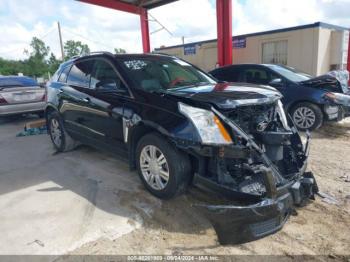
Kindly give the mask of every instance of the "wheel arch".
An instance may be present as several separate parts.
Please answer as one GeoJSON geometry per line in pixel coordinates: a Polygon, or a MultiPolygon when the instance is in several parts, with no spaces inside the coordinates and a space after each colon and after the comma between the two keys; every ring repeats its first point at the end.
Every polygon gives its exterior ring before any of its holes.
{"type": "Polygon", "coordinates": [[[58,111],[56,107],[55,106],[51,104],[47,104],[44,110],[44,116],[47,122],[48,120],[48,116],[51,112],[55,112],[55,111],[59,112],[58,111]]]}
{"type": "Polygon", "coordinates": [[[302,100],[298,100],[291,103],[286,106],[286,111],[289,115],[290,114],[292,109],[298,104],[304,103],[308,103],[318,106],[321,110],[324,115],[322,104],[321,104],[316,101],[308,100],[304,99],[302,100]]]}
{"type": "Polygon", "coordinates": [[[130,170],[134,170],[136,167],[136,148],[138,143],[141,138],[147,134],[152,133],[156,133],[161,136],[166,138],[170,136],[169,132],[160,126],[157,125],[153,123],[149,122],[142,121],[130,129],[130,132],[128,136],[128,146],[129,164],[130,170]]]}
{"type": "MultiPolygon", "coordinates": [[[[294,109],[296,109],[298,105],[303,104],[309,104],[309,107],[314,107],[314,110],[313,108],[316,117],[312,126],[307,129],[311,131],[317,129],[322,126],[326,117],[327,117],[324,111],[322,104],[316,103],[312,101],[308,100],[301,100],[292,104],[287,111],[290,117],[294,120],[293,117],[293,113],[294,109]]],[[[300,127],[296,122],[295,124],[299,130],[307,130],[303,127],[300,127]]]]}

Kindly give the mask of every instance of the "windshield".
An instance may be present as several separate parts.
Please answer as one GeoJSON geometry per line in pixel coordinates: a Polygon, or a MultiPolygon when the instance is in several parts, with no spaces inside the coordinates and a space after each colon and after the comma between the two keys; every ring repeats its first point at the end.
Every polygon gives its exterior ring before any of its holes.
{"type": "Polygon", "coordinates": [[[295,82],[299,82],[308,80],[314,77],[304,72],[296,70],[296,69],[288,67],[277,65],[265,65],[268,67],[272,70],[278,73],[289,80],[295,82]]]}
{"type": "Polygon", "coordinates": [[[34,79],[27,77],[0,77],[0,89],[6,88],[19,87],[31,87],[38,86],[38,84],[34,79]]]}
{"type": "Polygon", "coordinates": [[[215,80],[186,62],[176,58],[170,57],[145,57],[141,58],[122,58],[119,60],[123,68],[129,77],[131,81],[133,81],[136,87],[150,92],[159,91],[181,89],[196,85],[215,84],[215,80]]]}

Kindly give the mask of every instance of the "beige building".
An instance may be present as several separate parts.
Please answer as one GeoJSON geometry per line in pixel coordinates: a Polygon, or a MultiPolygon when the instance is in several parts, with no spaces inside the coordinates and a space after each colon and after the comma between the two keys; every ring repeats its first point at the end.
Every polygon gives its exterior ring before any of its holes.
{"type": "MultiPolygon", "coordinates": [[[[233,64],[248,63],[274,63],[283,64],[294,67],[313,75],[320,75],[334,69],[346,69],[348,51],[349,29],[343,27],[317,22],[317,23],[294,27],[244,35],[236,36],[233,37],[233,64]]],[[[217,42],[214,38],[213,40],[204,41],[175,46],[158,48],[155,51],[159,53],[165,53],[177,56],[194,64],[207,71],[214,69],[217,63],[217,42]]]]}

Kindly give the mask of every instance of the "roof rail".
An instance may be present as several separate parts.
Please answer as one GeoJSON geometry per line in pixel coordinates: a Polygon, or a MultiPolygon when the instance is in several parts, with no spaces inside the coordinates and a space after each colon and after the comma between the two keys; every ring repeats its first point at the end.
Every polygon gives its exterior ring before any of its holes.
{"type": "Polygon", "coordinates": [[[93,51],[95,52],[83,53],[85,54],[76,55],[70,58],[70,59],[74,59],[90,55],[99,54],[104,54],[114,56],[114,54],[110,52],[106,51],[93,51]]]}
{"type": "Polygon", "coordinates": [[[94,52],[90,52],[87,54],[85,55],[98,54],[105,54],[114,56],[114,54],[108,51],[92,51],[94,52]]]}

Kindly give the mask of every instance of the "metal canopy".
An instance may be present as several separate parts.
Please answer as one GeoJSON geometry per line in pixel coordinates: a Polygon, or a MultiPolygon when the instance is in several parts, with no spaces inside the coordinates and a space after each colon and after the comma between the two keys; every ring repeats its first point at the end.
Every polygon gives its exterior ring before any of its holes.
{"type": "Polygon", "coordinates": [[[172,2],[179,1],[177,0],[121,0],[121,2],[123,2],[140,7],[148,9],[156,8],[157,7],[168,4],[172,2]]]}
{"type": "MultiPolygon", "coordinates": [[[[79,1],[91,4],[139,15],[140,19],[141,30],[143,51],[146,53],[151,52],[150,41],[148,11],[147,10],[174,2],[179,0],[77,0],[79,1]]],[[[221,66],[232,64],[232,0],[216,0],[217,14],[218,49],[218,65],[221,66]]]]}
{"type": "Polygon", "coordinates": [[[79,1],[104,7],[135,14],[140,14],[145,10],[151,9],[157,7],[168,4],[179,0],[77,0],[79,1]]]}
{"type": "Polygon", "coordinates": [[[179,1],[177,0],[77,0],[79,1],[95,5],[113,9],[139,15],[140,19],[141,30],[142,40],[143,49],[144,53],[149,53],[151,50],[150,44],[149,23],[148,14],[147,10],[153,8],[168,4],[172,2],[179,1]]]}

